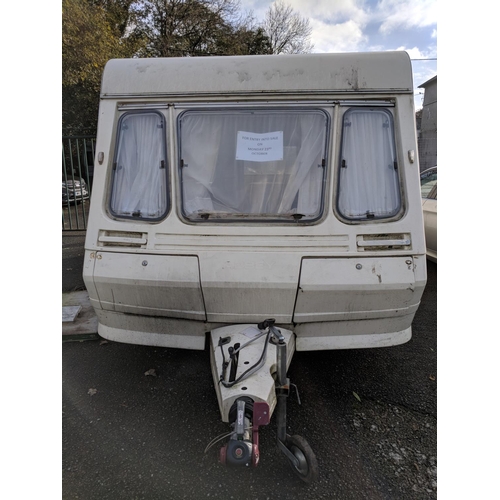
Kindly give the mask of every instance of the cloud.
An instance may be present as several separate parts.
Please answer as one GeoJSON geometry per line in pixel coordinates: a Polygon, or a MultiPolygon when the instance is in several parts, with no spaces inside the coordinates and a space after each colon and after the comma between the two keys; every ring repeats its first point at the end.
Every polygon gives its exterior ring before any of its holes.
{"type": "MultiPolygon", "coordinates": [[[[342,52],[359,50],[362,45],[367,42],[367,38],[363,33],[369,18],[365,8],[366,0],[314,0],[284,0],[285,4],[291,6],[299,15],[308,19],[313,30],[311,40],[314,45],[314,52],[342,52]]],[[[274,2],[271,0],[243,0],[243,4],[248,8],[253,9],[255,16],[262,19],[267,9],[274,2]]]]}
{"type": "Polygon", "coordinates": [[[396,48],[396,50],[401,50],[406,51],[409,55],[411,59],[424,59],[426,56],[421,52],[419,48],[415,47],[410,49],[408,49],[403,46],[396,48]]]}
{"type": "MultiPolygon", "coordinates": [[[[406,51],[402,44],[413,48],[408,49],[412,58],[435,57],[437,51],[435,42],[437,38],[436,17],[436,0],[283,0],[300,15],[308,19],[313,30],[311,40],[314,45],[314,52],[343,52],[384,50],[398,48],[406,51]],[[427,28],[425,31],[417,28],[427,28]]],[[[248,8],[253,8],[257,18],[263,18],[266,10],[274,2],[270,0],[240,0],[248,8]]]]}
{"type": "Polygon", "coordinates": [[[322,20],[329,23],[338,24],[342,24],[351,21],[363,26],[368,20],[367,12],[364,8],[365,0],[335,0],[333,3],[332,0],[285,0],[285,3],[289,4],[295,11],[299,12],[302,16],[307,17],[311,20],[322,20]]]}
{"type": "Polygon", "coordinates": [[[314,52],[343,52],[360,50],[369,38],[363,33],[369,19],[364,0],[328,0],[284,0],[302,16],[308,18],[313,30],[311,39],[314,45],[314,52]]]}
{"type": "Polygon", "coordinates": [[[437,13],[436,10],[436,0],[381,0],[377,5],[375,16],[382,21],[379,29],[382,34],[387,35],[398,29],[419,28],[432,26],[436,24],[437,13]]]}
{"type": "MultiPolygon", "coordinates": [[[[380,32],[386,35],[399,28],[426,27],[435,25],[437,16],[437,0],[313,0],[284,0],[286,4],[291,6],[296,12],[312,21],[321,22],[337,25],[341,25],[351,21],[355,23],[363,29],[370,23],[380,24],[380,32]]],[[[241,0],[242,6],[253,10],[257,18],[262,18],[267,10],[272,4],[273,0],[241,0]]]]}
{"type": "Polygon", "coordinates": [[[337,52],[354,51],[367,41],[367,37],[363,33],[362,27],[354,21],[348,21],[336,24],[330,24],[320,20],[315,19],[311,19],[310,24],[313,29],[312,38],[314,45],[314,52],[337,52]]]}
{"type": "Polygon", "coordinates": [[[399,46],[394,50],[403,50],[407,52],[410,56],[410,58],[416,60],[421,59],[436,58],[436,46],[431,46],[427,47],[427,50],[421,50],[419,47],[407,48],[404,46],[399,46]]]}

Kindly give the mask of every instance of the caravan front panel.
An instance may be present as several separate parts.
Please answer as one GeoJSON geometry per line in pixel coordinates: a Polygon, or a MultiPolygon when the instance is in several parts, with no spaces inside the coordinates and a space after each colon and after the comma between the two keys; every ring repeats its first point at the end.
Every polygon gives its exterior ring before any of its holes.
{"type": "Polygon", "coordinates": [[[125,342],[203,350],[207,331],[233,324],[253,324],[272,316],[278,324],[296,335],[296,350],[338,349],[395,345],[411,339],[411,324],[426,282],[425,252],[410,60],[404,51],[362,54],[332,54],[115,60],[108,62],[103,76],[93,188],[86,241],[84,279],[99,320],[99,332],[103,337],[125,342]]]}

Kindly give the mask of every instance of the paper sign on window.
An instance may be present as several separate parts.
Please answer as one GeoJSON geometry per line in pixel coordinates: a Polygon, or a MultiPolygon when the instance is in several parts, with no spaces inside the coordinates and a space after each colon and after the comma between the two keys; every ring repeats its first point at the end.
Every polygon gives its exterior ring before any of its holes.
{"type": "Polygon", "coordinates": [[[250,132],[238,131],[237,138],[236,159],[257,162],[262,162],[283,160],[283,131],[272,132],[263,134],[252,133],[250,132]]]}

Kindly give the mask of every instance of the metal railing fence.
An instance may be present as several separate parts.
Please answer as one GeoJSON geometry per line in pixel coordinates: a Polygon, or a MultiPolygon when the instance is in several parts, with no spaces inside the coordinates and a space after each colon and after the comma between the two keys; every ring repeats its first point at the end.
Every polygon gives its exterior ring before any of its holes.
{"type": "Polygon", "coordinates": [[[93,179],[95,150],[95,135],[83,135],[79,136],[62,136],[62,231],[86,230],[87,226],[88,214],[93,179]]]}

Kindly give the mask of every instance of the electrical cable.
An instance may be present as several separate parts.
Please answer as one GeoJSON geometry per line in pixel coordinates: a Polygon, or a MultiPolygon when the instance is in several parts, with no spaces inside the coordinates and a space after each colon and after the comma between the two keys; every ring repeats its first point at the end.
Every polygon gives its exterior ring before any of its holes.
{"type": "MultiPolygon", "coordinates": [[[[230,431],[232,432],[222,434],[213,439],[209,443],[205,449],[204,452],[205,453],[218,442],[229,436],[236,434],[236,431],[230,431]]],[[[253,429],[251,425],[250,427],[245,428],[245,431],[253,429]]]]}
{"type": "MultiPolygon", "coordinates": [[[[223,378],[225,374],[225,370],[223,367],[223,372],[219,381],[224,387],[229,388],[236,384],[240,382],[254,373],[261,368],[265,362],[266,358],[267,349],[271,334],[271,329],[269,328],[267,332],[263,332],[252,339],[243,345],[233,352],[233,356],[237,352],[241,351],[241,349],[247,346],[251,343],[265,335],[266,335],[266,339],[262,353],[259,359],[253,366],[249,368],[239,377],[235,380],[231,382],[225,382],[223,378]]],[[[225,359],[224,354],[223,355],[223,359],[225,359]]],[[[222,348],[222,344],[220,347],[222,348]]]]}

